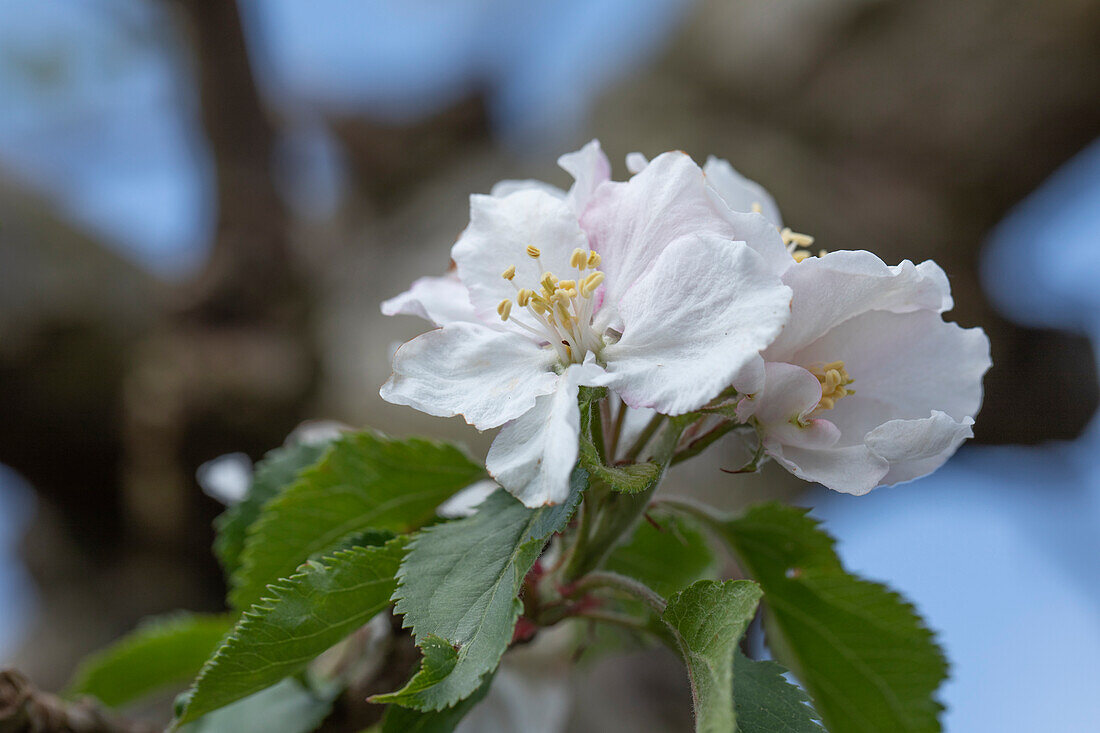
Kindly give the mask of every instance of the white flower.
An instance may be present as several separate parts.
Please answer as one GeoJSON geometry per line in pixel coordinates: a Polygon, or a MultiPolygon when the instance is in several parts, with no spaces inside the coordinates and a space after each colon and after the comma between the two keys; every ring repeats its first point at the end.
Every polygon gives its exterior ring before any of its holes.
{"type": "MultiPolygon", "coordinates": [[[[756,422],[766,453],[797,476],[845,493],[861,495],[876,487],[910,480],[934,471],[972,434],[973,418],[982,403],[981,379],[990,366],[989,340],[980,328],[964,329],[943,320],[942,313],[953,307],[946,275],[933,261],[915,265],[907,260],[892,268],[867,251],[838,251],[814,257],[807,249],[813,239],[784,228],[780,233],[791,254],[777,268],[793,293],[791,320],[776,340],[763,352],[766,374],[764,390],[741,399],[737,407],[738,419],[756,422]]],[[[783,227],[777,206],[761,187],[736,173],[727,162],[711,159],[706,166],[709,186],[732,208],[761,210],[777,228],[783,227]]]]}
{"type": "Polygon", "coordinates": [[[471,222],[451,250],[456,271],[443,277],[419,279],[411,291],[382,305],[385,313],[415,313],[441,326],[405,344],[394,357],[394,374],[381,390],[382,398],[440,416],[461,415],[479,430],[504,426],[489,451],[485,465],[493,477],[528,506],[561,502],[568,494],[568,479],[577,457],[579,429],[578,391],[581,386],[608,386],[629,405],[675,415],[698,409],[731,383],[748,393],[762,387],[764,375],[759,353],[776,336],[788,317],[790,294],[758,251],[760,233],[779,242],[777,234],[761,215],[735,215],[713,201],[700,168],[684,153],[665,153],[625,184],[608,181],[609,167],[597,142],[559,161],[577,180],[567,194],[535,182],[508,182],[489,196],[471,196],[471,222]]]}

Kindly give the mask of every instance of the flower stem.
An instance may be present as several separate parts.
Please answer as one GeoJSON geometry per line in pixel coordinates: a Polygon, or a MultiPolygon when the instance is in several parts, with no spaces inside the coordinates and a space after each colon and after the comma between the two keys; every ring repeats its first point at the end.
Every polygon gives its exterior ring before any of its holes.
{"type": "Polygon", "coordinates": [[[694,439],[683,449],[677,452],[672,459],[671,464],[675,465],[699,454],[715,442],[743,424],[732,421],[727,421],[721,423],[702,435],[694,439]]]}
{"type": "Polygon", "coordinates": [[[628,463],[635,462],[652,437],[665,419],[665,415],[655,414],[643,430],[631,448],[629,449],[624,457],[624,461],[628,463]]]}
{"type": "Polygon", "coordinates": [[[644,620],[626,614],[596,609],[591,609],[571,614],[567,617],[593,621],[615,625],[639,632],[647,632],[651,631],[644,620]]]}
{"type": "Polygon", "coordinates": [[[574,595],[586,591],[598,589],[609,589],[621,592],[643,602],[659,615],[663,614],[667,606],[667,601],[660,595],[641,582],[629,577],[608,571],[592,571],[578,580],[571,588],[570,595],[574,595]]]}

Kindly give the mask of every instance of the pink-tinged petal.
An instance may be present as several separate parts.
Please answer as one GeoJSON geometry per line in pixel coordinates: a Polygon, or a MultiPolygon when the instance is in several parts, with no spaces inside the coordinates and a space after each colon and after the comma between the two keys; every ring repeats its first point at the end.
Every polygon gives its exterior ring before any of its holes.
{"type": "Polygon", "coordinates": [[[963,442],[973,436],[972,426],[974,421],[968,417],[958,421],[943,412],[933,411],[930,417],[917,420],[892,420],[871,431],[866,438],[866,445],[876,454],[890,462],[890,470],[882,480],[882,484],[891,485],[911,480],[928,474],[936,470],[953,455],[963,442]]]}
{"type": "Polygon", "coordinates": [[[579,432],[578,386],[596,384],[604,375],[600,366],[591,363],[571,366],[561,375],[554,393],[539,397],[532,409],[504,426],[493,442],[486,457],[486,469],[500,484],[529,508],[560,503],[568,497],[570,476],[577,460],[579,432]]]}
{"type": "Polygon", "coordinates": [[[599,141],[594,139],[577,151],[560,156],[557,161],[560,167],[572,175],[575,180],[565,199],[578,217],[584,211],[597,187],[611,178],[611,165],[600,145],[599,141]]]}
{"type": "Polygon", "coordinates": [[[988,339],[981,329],[963,329],[952,323],[945,323],[937,311],[898,313],[879,311],[863,314],[840,325],[796,354],[793,361],[804,366],[841,360],[853,382],[849,387],[856,393],[838,400],[827,416],[845,434],[841,444],[861,443],[868,432],[890,420],[924,418],[937,409],[960,421],[977,413],[982,401],[982,377],[991,365],[988,339]]]}
{"type": "Polygon", "coordinates": [[[888,266],[872,253],[864,251],[836,251],[819,258],[812,257],[786,270],[782,280],[794,290],[790,323],[765,354],[767,360],[793,362],[792,355],[846,321],[869,311],[885,311],[901,313],[923,310],[939,313],[945,301],[943,272],[929,266],[918,267],[907,260],[896,266],[888,266]]]}
{"type": "Polygon", "coordinates": [[[523,179],[519,180],[507,179],[494,184],[490,191],[490,196],[500,198],[508,196],[519,191],[538,190],[556,198],[564,200],[566,196],[566,192],[551,184],[535,179],[523,179]]]}
{"type": "Polygon", "coordinates": [[[731,227],[718,213],[710,200],[702,171],[684,152],[672,152],[659,155],[645,169],[626,182],[608,182],[598,188],[581,218],[581,223],[594,249],[602,255],[601,269],[606,273],[606,319],[614,316],[612,308],[653,263],[666,247],[680,237],[700,231],[729,232],[731,227]]]}
{"type": "Polygon", "coordinates": [[[477,324],[455,323],[422,335],[405,344],[395,355],[392,375],[380,391],[382,398],[392,403],[410,406],[431,415],[443,417],[462,415],[468,423],[481,430],[497,427],[525,413],[534,406],[537,398],[555,391],[558,375],[551,370],[556,358],[551,350],[541,348],[518,334],[494,330],[477,324]]]}
{"type": "Polygon", "coordinates": [[[652,267],[623,297],[619,305],[624,325],[622,339],[602,350],[611,385],[631,407],[649,407],[671,416],[700,408],[731,384],[743,393],[754,393],[763,387],[764,368],[759,354],[784,326],[789,314],[790,293],[759,255],[742,243],[729,241],[711,233],[697,233],[677,239],[661,253],[652,267]]]}
{"type": "Polygon", "coordinates": [[[766,445],[769,455],[795,475],[805,480],[819,483],[834,491],[856,495],[864,495],[880,484],[890,469],[888,461],[872,451],[865,445],[859,445],[821,450],[779,445],[766,445]]]}
{"type": "Polygon", "coordinates": [[[409,290],[382,303],[381,310],[384,315],[414,315],[440,326],[455,322],[477,322],[467,289],[454,273],[450,272],[440,277],[422,277],[413,282],[409,290]]]}
{"type": "Polygon", "coordinates": [[[737,413],[739,418],[745,420],[749,415],[753,416],[769,441],[777,441],[785,445],[807,448],[826,448],[836,444],[841,432],[827,419],[810,419],[806,417],[818,406],[821,396],[821,384],[813,374],[798,366],[781,363],[766,363],[765,389],[752,397],[741,400],[737,413]]]}
{"type": "Polygon", "coordinates": [[[540,190],[526,189],[502,198],[480,195],[471,196],[471,221],[452,249],[452,258],[456,263],[458,275],[467,288],[476,314],[488,322],[497,319],[496,308],[503,299],[515,299],[517,287],[535,289],[541,276],[540,266],[564,279],[576,271],[570,269],[569,260],[574,248],[587,249],[588,241],[568,203],[540,190]],[[502,278],[501,274],[510,266],[516,266],[514,284],[502,278]],[[532,259],[526,252],[528,246],[534,246],[542,252],[539,261],[532,259]]]}
{"type": "Polygon", "coordinates": [[[703,168],[710,185],[732,211],[742,213],[754,212],[754,205],[759,205],[762,215],[775,227],[782,227],[782,220],[778,206],[772,196],[759,184],[745,177],[733,168],[729,161],[710,156],[703,168]]]}

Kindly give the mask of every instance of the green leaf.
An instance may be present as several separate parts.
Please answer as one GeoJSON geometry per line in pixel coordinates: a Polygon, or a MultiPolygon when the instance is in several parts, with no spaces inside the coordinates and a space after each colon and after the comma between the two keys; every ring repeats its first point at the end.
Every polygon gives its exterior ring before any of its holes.
{"type": "MultiPolygon", "coordinates": [[[[492,683],[494,674],[487,674],[477,690],[454,706],[438,711],[426,712],[394,705],[388,707],[382,722],[381,733],[451,733],[461,721],[487,694],[492,683]]],[[[450,653],[442,652],[448,657],[454,654],[454,659],[443,662],[452,669],[457,656],[450,644],[435,637],[429,637],[425,645],[437,645],[442,643],[450,653]]],[[[429,655],[429,651],[425,648],[425,661],[429,655]]]]}
{"type": "Polygon", "coordinates": [[[316,729],[331,711],[332,703],[338,688],[334,686],[331,690],[317,691],[307,689],[295,679],[286,679],[281,682],[205,715],[198,719],[179,728],[178,733],[307,733],[316,729]]]}
{"type": "Polygon", "coordinates": [[[424,667],[402,690],[373,698],[375,702],[393,703],[426,711],[440,710],[468,697],[481,685],[485,674],[495,669],[510,641],[523,604],[517,598],[523,582],[550,535],[562,529],[570,518],[588,481],[583,469],[574,470],[571,495],[564,504],[529,510],[502,489],[491,495],[472,517],[428,528],[415,537],[399,572],[400,586],[394,596],[397,612],[404,614],[404,625],[411,628],[426,657],[424,667]],[[452,648],[453,660],[443,656],[443,647],[452,648]]]}
{"type": "Polygon", "coordinates": [[[194,684],[191,697],[179,718],[180,722],[187,722],[272,685],[304,668],[309,662],[386,608],[396,585],[395,576],[405,551],[406,537],[397,537],[383,546],[342,550],[321,562],[311,561],[304,565],[301,572],[269,586],[263,600],[244,613],[226,641],[206,664],[194,684]]]}
{"type": "Polygon", "coordinates": [[[659,524],[660,529],[647,522],[640,523],[627,543],[616,548],[606,561],[606,569],[639,580],[663,596],[668,596],[701,579],[715,579],[718,569],[718,563],[707,539],[691,520],[672,515],[656,515],[654,520],[659,524]]]}
{"type": "Polygon", "coordinates": [[[593,417],[593,410],[598,409],[591,400],[582,395],[580,403],[581,417],[581,437],[579,449],[579,461],[592,480],[600,481],[615,491],[627,494],[636,494],[646,491],[662,478],[663,468],[659,464],[650,462],[617,466],[609,466],[605,465],[592,441],[591,424],[593,417]]]}
{"type": "Polygon", "coordinates": [[[736,730],[733,694],[733,672],[734,654],[740,639],[753,617],[762,593],[755,582],[743,580],[733,580],[721,582],[703,580],[671,597],[662,618],[676,633],[691,679],[697,733],[729,733],[736,730]]]}
{"type": "Polygon", "coordinates": [[[214,524],[217,533],[213,545],[214,552],[229,578],[238,569],[248,527],[257,519],[263,506],[296,478],[302,470],[317,462],[331,444],[327,442],[320,444],[299,444],[283,447],[270,451],[256,466],[248,495],[240,502],[229,507],[215,519],[214,524]]]}
{"type": "Polygon", "coordinates": [[[947,664],[931,633],[909,603],[885,587],[846,573],[834,549],[834,542],[803,509],[771,503],[750,508],[743,516],[718,525],[745,569],[764,588],[767,613],[765,626],[772,651],[800,677],[830,733],[877,733],[885,731],[929,733],[941,730],[937,718],[941,707],[932,696],[947,674],[947,664]]]}
{"type": "Polygon", "coordinates": [[[340,437],[319,464],[304,471],[296,481],[263,507],[260,517],[249,527],[239,570],[231,579],[230,601],[235,608],[244,608],[258,600],[266,584],[288,575],[311,555],[330,552],[342,539],[353,533],[373,529],[404,533],[433,520],[439,503],[484,475],[484,470],[452,445],[419,439],[394,440],[369,431],[340,437]]]}
{"type": "Polygon", "coordinates": [[[148,695],[175,686],[181,689],[194,677],[233,624],[233,619],[221,615],[213,616],[180,613],[146,620],[132,632],[105,649],[86,658],[77,669],[67,691],[67,696],[92,695],[109,707],[117,707],[148,695]]]}
{"type": "Polygon", "coordinates": [[[738,650],[735,654],[733,668],[734,679],[733,683],[737,728],[738,733],[825,733],[818,722],[819,717],[811,705],[809,697],[801,689],[787,681],[782,675],[787,671],[774,661],[752,661],[738,650]]]}

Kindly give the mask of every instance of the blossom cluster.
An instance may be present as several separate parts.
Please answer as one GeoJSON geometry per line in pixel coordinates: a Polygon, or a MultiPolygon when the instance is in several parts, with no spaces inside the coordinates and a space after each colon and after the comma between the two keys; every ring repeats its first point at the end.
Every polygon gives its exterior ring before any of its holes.
{"type": "Polygon", "coordinates": [[[452,249],[452,269],[442,276],[420,278],[406,292],[382,304],[385,315],[415,314],[437,326],[399,348],[382,398],[438,416],[462,416],[478,430],[501,428],[486,457],[486,468],[496,481],[530,507],[564,501],[581,438],[580,387],[605,388],[618,406],[636,415],[720,415],[749,429],[762,452],[799,477],[852,495],[915,478],[938,468],[969,437],[982,397],[981,379],[990,365],[988,338],[980,329],[964,329],[942,318],[953,306],[947,277],[935,262],[887,264],[869,251],[812,251],[813,239],[785,227],[772,196],[725,161],[711,158],[701,168],[685,152],[667,152],[649,161],[636,152],[627,157],[628,181],[611,181],[611,165],[596,140],[558,160],[575,181],[567,192],[540,181],[503,181],[487,195],[472,195],[470,221],[452,249]]]}

